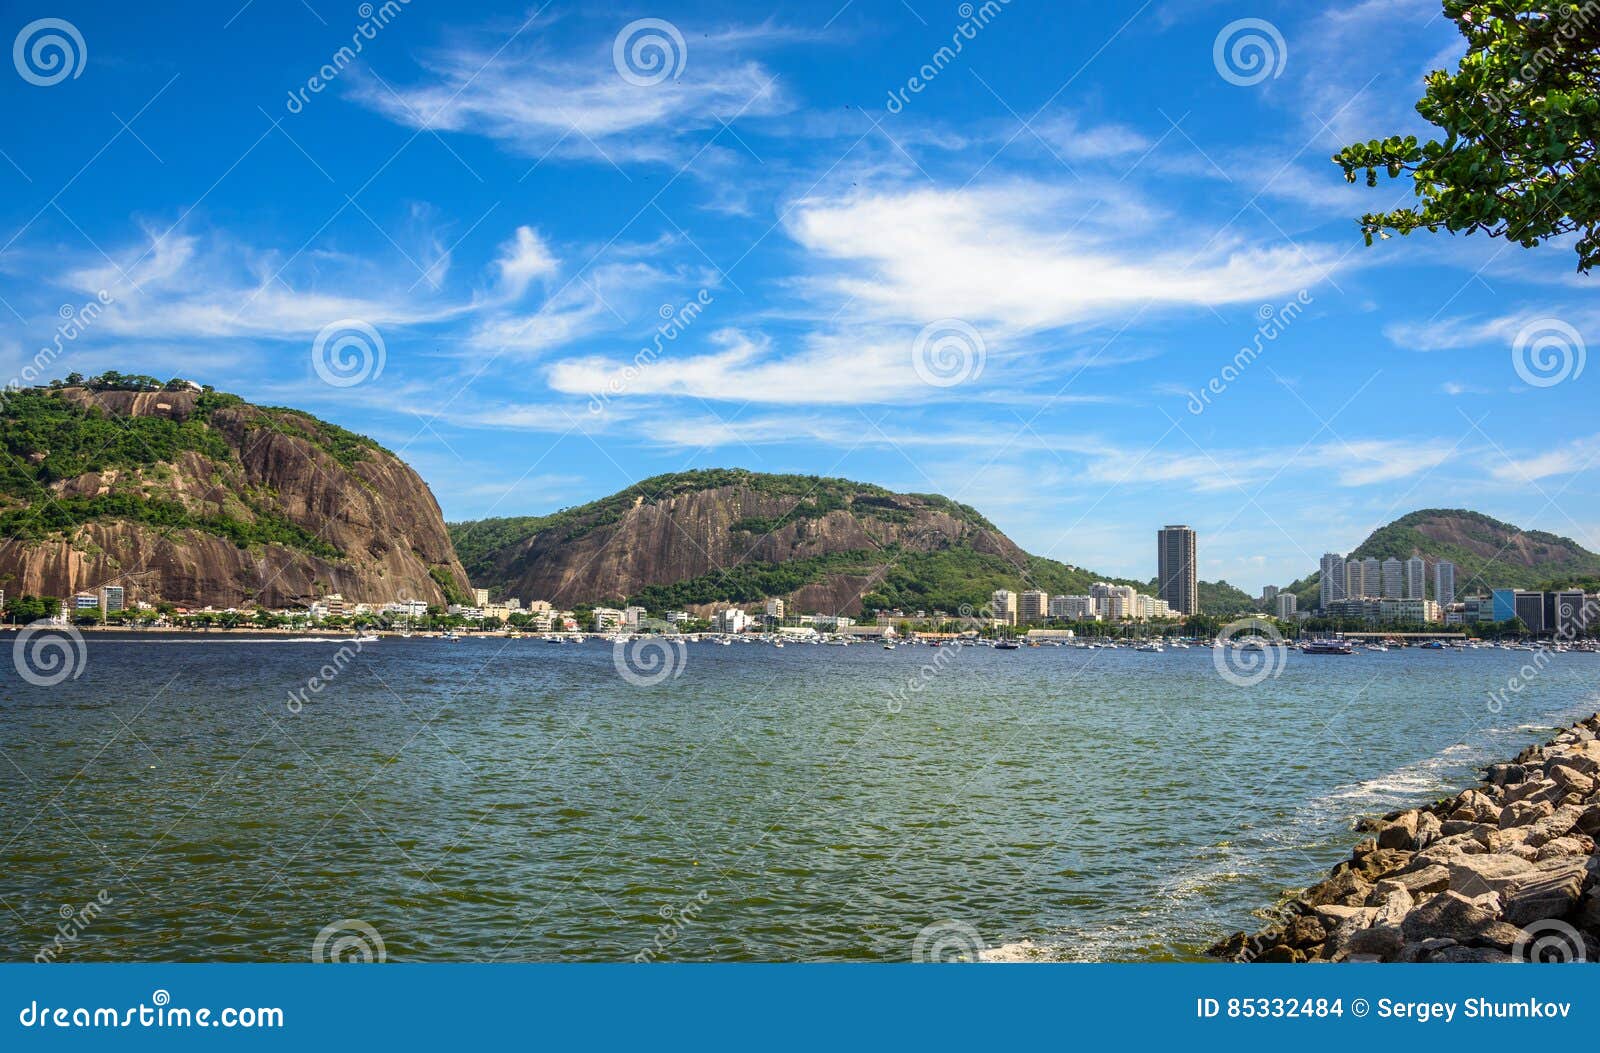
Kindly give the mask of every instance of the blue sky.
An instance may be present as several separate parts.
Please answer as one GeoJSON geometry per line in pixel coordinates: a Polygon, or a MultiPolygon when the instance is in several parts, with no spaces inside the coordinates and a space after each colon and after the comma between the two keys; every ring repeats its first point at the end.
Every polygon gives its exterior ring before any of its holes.
{"type": "Polygon", "coordinates": [[[1353,217],[1405,203],[1405,186],[1348,187],[1327,157],[1345,141],[1426,129],[1411,110],[1426,70],[1454,65],[1459,39],[1434,0],[1068,4],[1013,0],[980,9],[928,0],[531,5],[398,1],[383,10],[322,0],[133,6],[52,1],[2,4],[4,37],[61,37],[71,54],[0,78],[0,378],[23,375],[41,347],[53,349],[45,376],[113,369],[192,377],[257,401],[296,405],[378,438],[420,470],[450,518],[539,513],[599,497],[655,473],[713,465],[837,475],[969,501],[1031,551],[1114,574],[1153,576],[1155,529],[1178,521],[1200,530],[1201,574],[1252,588],[1289,581],[1396,516],[1422,506],[1465,506],[1600,546],[1589,375],[1577,372],[1600,315],[1568,245],[1529,252],[1491,239],[1424,235],[1363,248],[1353,217]],[[54,356],[64,315],[86,318],[54,356]],[[1261,355],[1228,370],[1243,346],[1261,355]]]}

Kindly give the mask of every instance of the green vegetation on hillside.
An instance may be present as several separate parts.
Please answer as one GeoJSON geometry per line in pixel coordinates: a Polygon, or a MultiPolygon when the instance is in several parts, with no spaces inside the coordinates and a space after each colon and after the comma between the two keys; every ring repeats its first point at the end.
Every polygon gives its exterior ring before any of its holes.
{"type": "MultiPolygon", "coordinates": [[[[121,520],[168,530],[196,530],[226,539],[241,547],[262,544],[279,544],[330,559],[342,558],[342,552],[284,517],[255,493],[229,492],[231,510],[198,510],[146,492],[145,483],[187,453],[199,454],[224,469],[239,467],[238,457],[222,432],[210,426],[215,412],[234,407],[252,408],[237,396],[205,390],[196,395],[194,414],[181,421],[162,416],[116,416],[72,401],[59,390],[64,386],[99,391],[192,391],[189,381],[175,380],[163,384],[150,377],[109,373],[93,378],[70,377],[68,383],[10,392],[0,406],[0,536],[37,542],[93,521],[121,520]],[[86,473],[125,472],[110,493],[70,497],[53,492],[52,485],[86,473]]],[[[303,438],[346,463],[377,444],[297,411],[263,409],[255,419],[303,438]]]]}

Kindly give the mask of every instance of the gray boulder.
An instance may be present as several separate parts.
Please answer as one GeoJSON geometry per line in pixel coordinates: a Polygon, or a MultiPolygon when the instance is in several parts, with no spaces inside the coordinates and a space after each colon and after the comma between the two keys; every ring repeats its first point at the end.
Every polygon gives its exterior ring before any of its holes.
{"type": "Polygon", "coordinates": [[[1488,854],[1461,858],[1449,865],[1449,889],[1468,898],[1475,898],[1491,893],[1501,893],[1516,880],[1535,872],[1534,864],[1510,855],[1488,854]]]}
{"type": "Polygon", "coordinates": [[[1415,908],[1402,922],[1402,932],[1406,942],[1418,942],[1433,938],[1447,938],[1466,943],[1477,933],[1499,919],[1494,911],[1481,902],[1452,890],[1447,890],[1415,908]]]}
{"type": "Polygon", "coordinates": [[[1541,920],[1563,917],[1575,908],[1579,902],[1588,873],[1588,860],[1564,860],[1537,864],[1533,872],[1509,883],[1503,891],[1504,920],[1514,925],[1525,927],[1541,920]]]}

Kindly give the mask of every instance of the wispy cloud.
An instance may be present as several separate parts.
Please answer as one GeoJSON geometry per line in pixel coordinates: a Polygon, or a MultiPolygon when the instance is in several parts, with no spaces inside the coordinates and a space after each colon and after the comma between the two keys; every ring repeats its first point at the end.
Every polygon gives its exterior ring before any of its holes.
{"type": "Polygon", "coordinates": [[[738,116],[759,117],[784,113],[793,106],[773,74],[759,62],[742,56],[753,50],[795,39],[796,31],[775,26],[743,27],[688,36],[680,76],[658,84],[635,84],[621,76],[613,62],[612,43],[621,21],[572,49],[522,41],[502,51],[499,44],[459,45],[423,57],[424,78],[409,86],[378,82],[374,77],[352,77],[355,99],[403,126],[486,136],[521,154],[625,162],[680,163],[685,158],[684,136],[738,116]]]}

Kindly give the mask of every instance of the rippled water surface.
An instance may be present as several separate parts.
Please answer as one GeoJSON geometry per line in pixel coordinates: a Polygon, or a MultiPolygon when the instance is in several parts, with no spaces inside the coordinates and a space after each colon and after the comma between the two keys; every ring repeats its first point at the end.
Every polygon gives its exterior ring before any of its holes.
{"type": "Polygon", "coordinates": [[[386,640],[368,646],[295,714],[287,704],[339,645],[181,638],[150,641],[93,635],[82,677],[50,689],[29,686],[0,664],[1,948],[8,959],[30,958],[55,932],[63,906],[80,907],[103,891],[110,902],[61,959],[307,959],[319,931],[334,921],[359,918],[381,934],[390,960],[627,960],[647,951],[664,960],[910,959],[920,931],[974,932],[988,948],[1031,941],[1045,957],[1092,961],[1189,957],[1349,853],[1353,817],[1420,801],[1469,781],[1480,762],[1509,757],[1553,724],[1596,710],[1600,655],[1559,655],[1491,712],[1491,698],[1533,655],[1503,651],[1362,653],[1349,658],[1289,655],[1280,676],[1248,689],[1221,680],[1209,651],[963,650],[925,677],[931,648],[689,645],[680,677],[642,689],[616,675],[611,644],[561,645],[525,640],[386,640]]]}

